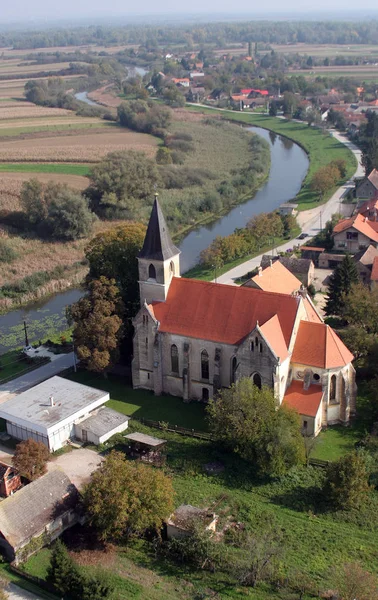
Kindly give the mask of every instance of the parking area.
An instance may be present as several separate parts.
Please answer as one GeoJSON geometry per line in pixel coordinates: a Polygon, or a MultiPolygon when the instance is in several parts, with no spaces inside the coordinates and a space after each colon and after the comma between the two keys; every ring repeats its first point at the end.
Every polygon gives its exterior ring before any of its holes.
{"type": "Polygon", "coordinates": [[[80,449],[75,449],[52,459],[48,464],[48,470],[52,470],[58,466],[65,472],[68,477],[77,488],[81,489],[85,484],[89,482],[91,474],[103,463],[104,458],[94,451],[86,448],[82,448],[80,449]]]}

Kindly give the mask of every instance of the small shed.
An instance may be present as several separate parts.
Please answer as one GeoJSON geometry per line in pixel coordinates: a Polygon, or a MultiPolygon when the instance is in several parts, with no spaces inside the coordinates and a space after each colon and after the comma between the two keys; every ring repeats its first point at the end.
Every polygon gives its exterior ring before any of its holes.
{"type": "Polygon", "coordinates": [[[284,203],[280,205],[278,210],[279,210],[280,215],[284,216],[287,215],[296,215],[297,213],[298,204],[294,203],[284,203]]]}
{"type": "Polygon", "coordinates": [[[123,432],[124,430],[128,428],[129,417],[125,415],[107,407],[101,407],[87,418],[86,419],[75,424],[75,434],[76,438],[84,442],[90,442],[96,445],[102,444],[115,434],[123,432]]]}
{"type": "Polygon", "coordinates": [[[150,462],[152,463],[161,464],[162,460],[161,451],[167,442],[166,440],[138,432],[135,432],[124,436],[125,440],[129,441],[130,455],[131,457],[139,458],[145,462],[150,462]]]}
{"type": "Polygon", "coordinates": [[[0,462],[0,495],[4,497],[10,496],[22,486],[21,478],[19,473],[14,467],[4,463],[0,462]]]}
{"type": "Polygon", "coordinates": [[[175,538],[186,537],[190,535],[194,523],[202,523],[205,530],[207,530],[215,532],[217,523],[219,518],[216,514],[206,509],[202,509],[191,505],[181,504],[170,516],[167,522],[167,535],[168,539],[175,538]]]}

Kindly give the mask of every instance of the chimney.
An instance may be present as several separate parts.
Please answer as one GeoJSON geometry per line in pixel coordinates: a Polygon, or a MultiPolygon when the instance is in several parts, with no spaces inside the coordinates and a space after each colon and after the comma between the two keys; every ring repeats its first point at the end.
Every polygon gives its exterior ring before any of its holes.
{"type": "Polygon", "coordinates": [[[258,276],[262,276],[262,268],[260,265],[258,268],[258,276]]]}
{"type": "Polygon", "coordinates": [[[270,267],[272,267],[273,263],[272,259],[269,259],[270,267]]]}
{"type": "Polygon", "coordinates": [[[53,407],[55,405],[54,402],[54,397],[51,395],[49,398],[50,402],[50,406],[53,407]]]}

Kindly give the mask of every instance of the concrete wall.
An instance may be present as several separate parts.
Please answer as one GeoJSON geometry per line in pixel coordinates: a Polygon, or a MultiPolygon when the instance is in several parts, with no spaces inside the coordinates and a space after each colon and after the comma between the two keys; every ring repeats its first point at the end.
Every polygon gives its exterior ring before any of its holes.
{"type": "Polygon", "coordinates": [[[367,248],[370,244],[377,245],[371,239],[363,234],[352,227],[334,235],[334,245],[335,249],[343,249],[352,253],[356,253],[363,248],[367,248]],[[357,233],[357,238],[352,240],[347,238],[348,233],[357,233]]]}

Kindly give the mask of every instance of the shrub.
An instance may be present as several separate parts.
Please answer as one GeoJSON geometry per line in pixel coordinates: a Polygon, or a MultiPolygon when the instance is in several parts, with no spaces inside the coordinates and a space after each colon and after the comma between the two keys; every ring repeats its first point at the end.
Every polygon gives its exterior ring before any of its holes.
{"type": "Polygon", "coordinates": [[[15,260],[18,256],[16,252],[10,245],[8,241],[3,239],[0,239],[0,263],[10,263],[15,260]]]}

